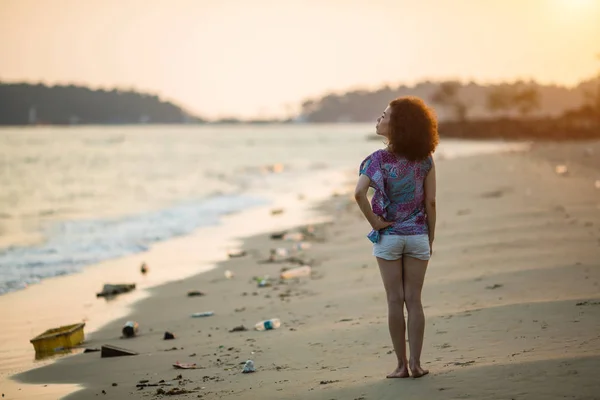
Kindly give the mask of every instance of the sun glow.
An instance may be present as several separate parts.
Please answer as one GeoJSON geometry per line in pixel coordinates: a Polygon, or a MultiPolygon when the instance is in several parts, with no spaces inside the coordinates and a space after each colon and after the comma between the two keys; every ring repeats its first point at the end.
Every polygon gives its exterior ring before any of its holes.
{"type": "Polygon", "coordinates": [[[558,0],[558,1],[563,8],[568,10],[575,11],[584,11],[589,8],[593,6],[596,1],[597,0],[558,0]]]}

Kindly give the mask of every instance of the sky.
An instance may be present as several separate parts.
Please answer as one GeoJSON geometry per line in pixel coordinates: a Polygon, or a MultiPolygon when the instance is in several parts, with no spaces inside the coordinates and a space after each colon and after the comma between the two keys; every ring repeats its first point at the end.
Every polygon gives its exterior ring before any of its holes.
{"type": "Polygon", "coordinates": [[[383,85],[412,84],[422,80],[456,79],[481,83],[533,78],[540,82],[573,85],[596,74],[600,69],[600,0],[0,0],[0,81],[21,81],[51,84],[75,83],[98,88],[121,88],[152,92],[204,117],[269,117],[290,115],[304,99],[357,88],[373,89],[383,85]]]}

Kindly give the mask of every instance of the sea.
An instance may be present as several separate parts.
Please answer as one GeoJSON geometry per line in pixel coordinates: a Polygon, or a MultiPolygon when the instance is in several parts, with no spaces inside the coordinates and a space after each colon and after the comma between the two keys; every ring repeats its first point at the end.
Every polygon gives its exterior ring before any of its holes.
{"type": "MultiPolygon", "coordinates": [[[[287,125],[176,125],[13,127],[0,128],[0,295],[26,288],[47,278],[77,273],[87,266],[111,259],[146,251],[159,242],[186,235],[200,228],[219,225],[224,216],[267,205],[283,206],[293,198],[328,196],[357,171],[360,162],[372,152],[383,146],[383,140],[372,140],[374,124],[287,125]]],[[[521,149],[523,144],[489,141],[468,141],[443,139],[434,157],[449,158],[521,149]]]]}

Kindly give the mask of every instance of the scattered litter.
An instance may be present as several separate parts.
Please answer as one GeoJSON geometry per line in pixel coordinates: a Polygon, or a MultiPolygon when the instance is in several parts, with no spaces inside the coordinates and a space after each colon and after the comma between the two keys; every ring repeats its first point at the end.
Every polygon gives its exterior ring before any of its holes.
{"type": "Polygon", "coordinates": [[[232,271],[228,270],[227,269],[224,273],[224,276],[228,279],[230,279],[234,277],[234,273],[232,271]]]}
{"type": "Polygon", "coordinates": [[[555,172],[559,175],[564,175],[568,173],[568,170],[566,165],[557,165],[555,168],[555,172]]]}
{"type": "Polygon", "coordinates": [[[203,312],[195,313],[191,314],[191,317],[196,318],[207,317],[212,316],[214,315],[214,311],[206,311],[208,312],[203,312]]]}
{"type": "Polygon", "coordinates": [[[116,383],[112,383],[113,388],[114,387],[118,386],[118,384],[116,383]]]}
{"type": "Polygon", "coordinates": [[[271,255],[283,257],[285,257],[289,255],[289,250],[285,248],[277,248],[271,250],[271,255]]]}
{"type": "Polygon", "coordinates": [[[493,284],[495,285],[487,286],[486,285],[486,289],[490,289],[491,290],[496,289],[504,286],[501,284],[493,284]]]}
{"type": "Polygon", "coordinates": [[[339,322],[349,322],[354,320],[351,318],[347,318],[339,320],[339,322]]]}
{"type": "Polygon", "coordinates": [[[181,363],[178,361],[172,365],[177,369],[196,369],[197,367],[198,366],[194,363],[181,363]]]}
{"type": "Polygon", "coordinates": [[[261,331],[268,330],[276,329],[280,327],[281,323],[279,319],[278,318],[274,318],[268,320],[262,321],[255,324],[255,330],[261,331]]]}
{"type": "Polygon", "coordinates": [[[193,291],[189,291],[187,294],[188,297],[194,297],[203,296],[206,294],[202,292],[197,290],[191,290],[193,291]]]}
{"type": "Polygon", "coordinates": [[[83,353],[87,353],[96,352],[100,351],[100,349],[96,348],[86,348],[83,353]]]}
{"type": "Polygon", "coordinates": [[[256,372],[255,366],[253,361],[251,360],[247,360],[244,364],[244,366],[242,372],[243,373],[251,373],[256,372]]]}
{"type": "Polygon", "coordinates": [[[466,366],[471,365],[475,363],[475,361],[468,361],[464,362],[454,362],[453,365],[460,366],[466,366]]]}
{"type": "Polygon", "coordinates": [[[310,249],[312,245],[308,242],[299,242],[294,245],[294,249],[297,251],[301,251],[310,249]]]}
{"type": "Polygon", "coordinates": [[[280,240],[284,238],[284,236],[288,233],[285,231],[277,233],[275,233],[271,234],[270,238],[274,240],[280,240]]]}
{"type": "Polygon", "coordinates": [[[186,394],[194,393],[195,391],[177,387],[171,389],[167,391],[161,388],[158,388],[156,392],[157,395],[161,395],[172,396],[186,394]]]}
{"type": "Polygon", "coordinates": [[[164,351],[168,352],[169,351],[175,351],[180,350],[176,347],[172,347],[172,348],[164,350],[164,351]]]}
{"type": "Polygon", "coordinates": [[[136,288],[136,284],[105,284],[101,292],[97,293],[97,297],[108,297],[115,296],[119,294],[130,292],[136,288]]]}
{"type": "Polygon", "coordinates": [[[300,242],[300,241],[304,240],[304,236],[303,234],[299,232],[294,232],[296,233],[287,233],[283,235],[283,240],[290,241],[300,242]]]}
{"type": "Polygon", "coordinates": [[[117,357],[124,356],[131,356],[138,355],[138,353],[133,351],[109,345],[103,345],[101,348],[101,358],[117,357]]]}
{"type": "Polygon", "coordinates": [[[172,386],[172,384],[162,381],[158,383],[147,383],[150,381],[146,380],[143,380],[145,381],[140,381],[140,383],[136,384],[136,387],[140,390],[147,387],[167,386],[172,386]]]}
{"type": "Polygon", "coordinates": [[[576,303],[576,306],[596,305],[600,305],[600,300],[599,302],[589,301],[584,301],[576,303]]]}
{"type": "Polygon", "coordinates": [[[167,332],[164,333],[164,340],[170,340],[175,339],[175,335],[172,333],[167,331],[167,332]]]}
{"type": "Polygon", "coordinates": [[[228,331],[231,332],[240,332],[249,330],[243,325],[240,325],[235,327],[228,331]]]}
{"type": "Polygon", "coordinates": [[[307,276],[310,276],[312,270],[310,266],[302,266],[295,268],[289,269],[281,273],[281,279],[289,279],[307,276]]]}
{"type": "Polygon", "coordinates": [[[228,254],[229,258],[239,258],[244,256],[248,254],[247,253],[246,251],[239,251],[237,252],[229,252],[228,254]]]}
{"type": "Polygon", "coordinates": [[[256,277],[252,278],[257,282],[257,285],[259,288],[264,287],[268,287],[272,286],[271,280],[269,276],[267,275],[263,276],[265,277],[256,277]]]}
{"type": "Polygon", "coordinates": [[[140,272],[143,274],[146,274],[148,272],[148,268],[145,262],[143,262],[140,268],[140,272]]]}
{"type": "Polygon", "coordinates": [[[30,340],[30,342],[34,347],[36,354],[45,354],[70,348],[77,346],[84,341],[84,331],[85,323],[77,323],[47,330],[43,333],[30,340]]]}
{"type": "Polygon", "coordinates": [[[244,307],[240,307],[242,308],[235,308],[234,311],[237,312],[242,312],[246,310],[246,308],[244,307]]]}
{"type": "Polygon", "coordinates": [[[122,333],[124,337],[129,338],[136,336],[139,330],[139,325],[137,322],[133,321],[127,321],[123,327],[122,329],[122,333]]]}
{"type": "Polygon", "coordinates": [[[285,209],[279,208],[277,209],[272,209],[271,211],[271,215],[279,215],[283,214],[284,210],[285,209]]]}
{"type": "Polygon", "coordinates": [[[323,385],[327,384],[336,383],[340,381],[338,380],[324,380],[319,382],[321,383],[319,384],[323,385]]]}

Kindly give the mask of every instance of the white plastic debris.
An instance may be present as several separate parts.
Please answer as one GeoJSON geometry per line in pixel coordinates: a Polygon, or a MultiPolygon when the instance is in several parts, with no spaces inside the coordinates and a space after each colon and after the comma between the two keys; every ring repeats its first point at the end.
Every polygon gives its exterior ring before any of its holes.
{"type": "Polygon", "coordinates": [[[243,373],[252,373],[256,371],[254,363],[252,360],[247,360],[244,365],[242,372],[243,373]]]}
{"type": "Polygon", "coordinates": [[[228,270],[227,269],[224,273],[225,277],[228,279],[230,279],[234,277],[234,273],[232,271],[228,270]]]}

